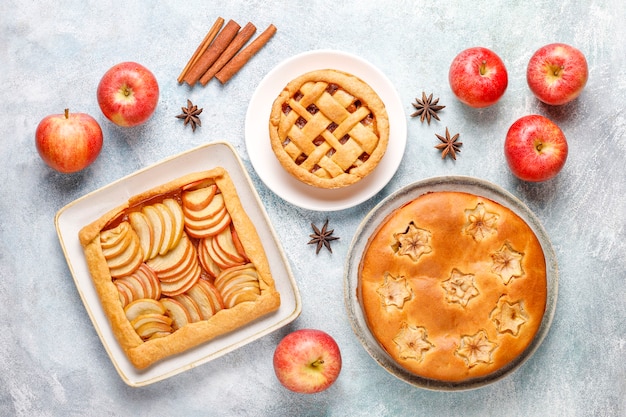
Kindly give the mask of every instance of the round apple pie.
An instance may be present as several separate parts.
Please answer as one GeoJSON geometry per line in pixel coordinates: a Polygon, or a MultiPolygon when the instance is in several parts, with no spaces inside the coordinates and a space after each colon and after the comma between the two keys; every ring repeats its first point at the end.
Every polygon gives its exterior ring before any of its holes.
{"type": "Polygon", "coordinates": [[[464,382],[492,376],[514,361],[528,349],[540,328],[547,303],[547,280],[546,263],[541,244],[528,224],[511,210],[489,199],[468,193],[452,191],[438,191],[421,195],[392,212],[378,227],[367,243],[359,268],[360,301],[368,327],[379,344],[399,366],[423,379],[448,383],[464,382]]]}
{"type": "Polygon", "coordinates": [[[385,106],[376,92],[365,82],[352,74],[330,69],[308,72],[289,82],[273,103],[269,123],[269,130],[272,149],[283,168],[302,182],[316,187],[332,189],[350,185],[370,174],[379,163],[386,151],[389,135],[389,121],[385,106]]]}

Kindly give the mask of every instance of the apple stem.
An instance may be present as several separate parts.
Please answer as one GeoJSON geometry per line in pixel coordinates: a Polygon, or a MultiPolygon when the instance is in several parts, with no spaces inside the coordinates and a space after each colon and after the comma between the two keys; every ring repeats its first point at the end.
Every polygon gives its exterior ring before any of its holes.
{"type": "Polygon", "coordinates": [[[564,66],[557,66],[554,71],[554,76],[559,76],[560,72],[564,69],[564,66]]]}
{"type": "Polygon", "coordinates": [[[485,75],[486,71],[486,66],[487,62],[484,60],[483,60],[480,65],[479,70],[480,75],[485,75]]]}
{"type": "Polygon", "coordinates": [[[64,113],[65,118],[68,119],[69,119],[69,108],[65,108],[64,113]]]}
{"type": "Polygon", "coordinates": [[[322,359],[317,359],[317,360],[312,363],[311,362],[311,367],[315,367],[313,368],[319,367],[319,366],[324,364],[324,360],[322,359]]]}
{"type": "Polygon", "coordinates": [[[131,95],[132,91],[127,85],[124,85],[123,88],[123,95],[127,97],[131,95]]]}

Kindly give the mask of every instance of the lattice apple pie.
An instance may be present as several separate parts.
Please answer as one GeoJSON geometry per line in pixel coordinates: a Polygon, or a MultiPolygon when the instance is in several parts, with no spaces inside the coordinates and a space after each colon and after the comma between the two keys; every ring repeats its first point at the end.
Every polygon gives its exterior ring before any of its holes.
{"type": "Polygon", "coordinates": [[[384,104],[377,94],[367,83],[353,75],[336,70],[326,69],[306,73],[289,82],[273,103],[269,124],[271,146],[277,158],[286,171],[303,182],[313,186],[332,189],[347,186],[360,180],[372,172],[385,154],[389,137],[389,119],[384,104]]]}
{"type": "Polygon", "coordinates": [[[226,170],[219,167],[208,171],[190,174],[130,198],[127,203],[114,209],[81,230],[79,235],[94,284],[114,333],[130,361],[136,368],[142,369],[164,358],[184,351],[244,325],[278,308],[280,301],[263,247],[255,228],[242,206],[235,188],[226,170]]]}
{"type": "Polygon", "coordinates": [[[547,300],[546,262],[540,242],[525,221],[507,208],[489,199],[462,192],[431,192],[417,198],[391,213],[370,238],[361,261],[359,279],[362,297],[361,302],[368,326],[380,345],[400,366],[421,377],[437,381],[458,382],[489,375],[504,367],[524,352],[532,342],[541,324],[547,300]]]}

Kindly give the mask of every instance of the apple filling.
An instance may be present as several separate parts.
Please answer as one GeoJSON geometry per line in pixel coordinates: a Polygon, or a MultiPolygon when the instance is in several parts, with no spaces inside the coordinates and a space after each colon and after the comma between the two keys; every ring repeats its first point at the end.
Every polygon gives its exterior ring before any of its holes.
{"type": "Polygon", "coordinates": [[[139,336],[144,340],[165,336],[190,323],[209,319],[224,308],[231,308],[244,301],[254,301],[260,294],[259,278],[255,266],[249,260],[234,228],[221,191],[215,183],[202,182],[200,186],[193,184],[183,187],[179,193],[156,201],[129,208],[116,226],[102,231],[100,242],[113,282],[118,290],[120,301],[128,319],[139,336]]]}

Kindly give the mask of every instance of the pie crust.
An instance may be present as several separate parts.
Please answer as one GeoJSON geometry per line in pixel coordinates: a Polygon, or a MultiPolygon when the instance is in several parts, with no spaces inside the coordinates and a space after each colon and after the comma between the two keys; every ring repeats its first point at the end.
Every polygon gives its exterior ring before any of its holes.
{"type": "Polygon", "coordinates": [[[280,300],[261,241],[254,225],[243,209],[234,185],[225,169],[219,167],[206,171],[189,174],[135,196],[80,230],[79,237],[94,285],[114,334],[131,363],[138,369],[143,369],[167,357],[180,353],[245,325],[279,308],[280,300]],[[184,229],[155,227],[167,214],[177,212],[184,220],[172,214],[171,224],[184,224],[184,229]],[[155,216],[151,236],[136,218],[138,212],[149,218],[155,216]],[[124,281],[140,274],[144,286],[133,293],[124,281]],[[218,248],[229,248],[213,259],[202,246],[212,243],[218,248]],[[197,201],[189,197],[199,190],[195,195],[211,195],[211,199],[197,201]],[[181,314],[180,305],[189,304],[186,314],[181,314]],[[140,317],[130,316],[138,310],[144,314],[140,317]],[[147,276],[157,277],[157,286],[147,276]],[[205,201],[213,201],[213,207],[205,206],[205,201]],[[202,293],[199,287],[210,289],[202,293]],[[197,301],[199,292],[203,302],[197,301]],[[166,213],[155,214],[155,209],[166,213]],[[171,260],[180,255],[180,260],[171,260]],[[142,310],[138,306],[149,307],[142,310]]]}
{"type": "Polygon", "coordinates": [[[283,168],[297,179],[312,186],[331,189],[343,187],[357,182],[372,172],[385,154],[389,137],[389,121],[385,106],[379,96],[366,82],[351,74],[331,69],[325,69],[308,72],[289,82],[273,103],[269,122],[269,130],[272,149],[283,168]]]}
{"type": "Polygon", "coordinates": [[[531,228],[511,210],[486,198],[463,192],[443,191],[424,194],[393,211],[381,224],[369,239],[360,264],[358,277],[360,301],[368,327],[379,344],[398,365],[412,373],[428,380],[456,383],[492,375],[505,368],[529,348],[542,322],[547,302],[546,263],[541,245],[531,228]]]}

